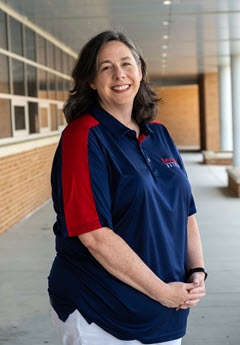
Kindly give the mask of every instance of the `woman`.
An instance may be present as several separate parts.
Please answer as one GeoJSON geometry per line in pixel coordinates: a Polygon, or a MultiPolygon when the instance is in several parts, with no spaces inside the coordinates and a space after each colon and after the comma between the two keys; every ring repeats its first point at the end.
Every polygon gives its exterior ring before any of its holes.
{"type": "Polygon", "coordinates": [[[74,86],[64,108],[68,125],[64,130],[55,155],[52,171],[52,195],[57,218],[54,228],[57,254],[49,276],[49,292],[55,327],[64,345],[164,344],[179,345],[185,333],[189,308],[195,306],[205,294],[204,281],[206,277],[200,238],[194,215],[196,211],[189,182],[180,156],[171,138],[163,125],[154,121],[159,100],[147,80],[146,65],[136,46],[122,33],[106,31],[91,39],[83,48],[72,74],[74,86]]]}

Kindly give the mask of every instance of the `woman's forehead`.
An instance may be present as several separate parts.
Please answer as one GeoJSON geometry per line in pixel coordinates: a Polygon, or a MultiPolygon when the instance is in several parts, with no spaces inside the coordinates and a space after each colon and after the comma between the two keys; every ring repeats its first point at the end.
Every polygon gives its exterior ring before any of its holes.
{"type": "Polygon", "coordinates": [[[124,43],[120,41],[111,41],[106,43],[101,47],[101,48],[98,55],[98,62],[101,63],[104,61],[110,61],[116,59],[125,60],[130,59],[134,59],[133,53],[132,52],[130,48],[124,43]]]}

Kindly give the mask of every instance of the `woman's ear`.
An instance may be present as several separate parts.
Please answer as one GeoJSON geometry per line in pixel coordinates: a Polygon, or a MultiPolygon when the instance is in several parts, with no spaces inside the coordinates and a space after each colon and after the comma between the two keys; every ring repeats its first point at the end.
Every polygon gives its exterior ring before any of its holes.
{"type": "Polygon", "coordinates": [[[94,81],[92,82],[89,83],[89,84],[92,89],[96,90],[96,86],[94,81]]]}

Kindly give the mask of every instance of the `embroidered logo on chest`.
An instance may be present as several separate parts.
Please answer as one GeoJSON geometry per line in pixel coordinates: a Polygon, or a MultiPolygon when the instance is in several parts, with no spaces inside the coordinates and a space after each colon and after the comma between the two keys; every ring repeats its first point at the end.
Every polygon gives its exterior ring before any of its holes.
{"type": "Polygon", "coordinates": [[[177,162],[174,158],[170,157],[168,158],[161,158],[161,161],[169,168],[176,167],[180,168],[177,162]]]}

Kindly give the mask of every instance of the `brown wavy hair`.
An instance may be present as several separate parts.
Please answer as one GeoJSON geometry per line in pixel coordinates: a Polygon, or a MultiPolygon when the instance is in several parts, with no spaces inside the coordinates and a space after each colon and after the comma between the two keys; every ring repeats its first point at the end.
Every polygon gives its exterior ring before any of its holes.
{"type": "Polygon", "coordinates": [[[133,115],[137,122],[139,123],[143,121],[148,122],[155,119],[158,109],[158,103],[160,100],[155,92],[149,83],[146,68],[146,64],[139,50],[133,42],[124,34],[120,32],[110,31],[104,31],[91,39],[85,44],[80,52],[74,68],[72,72],[73,87],[70,91],[70,94],[64,105],[63,111],[67,122],[68,123],[88,112],[89,112],[93,104],[99,103],[98,93],[90,87],[90,83],[93,82],[97,73],[97,64],[99,52],[103,45],[111,41],[119,41],[125,44],[131,51],[137,63],[141,63],[142,78],[138,92],[134,99],[133,110],[133,115]]]}

